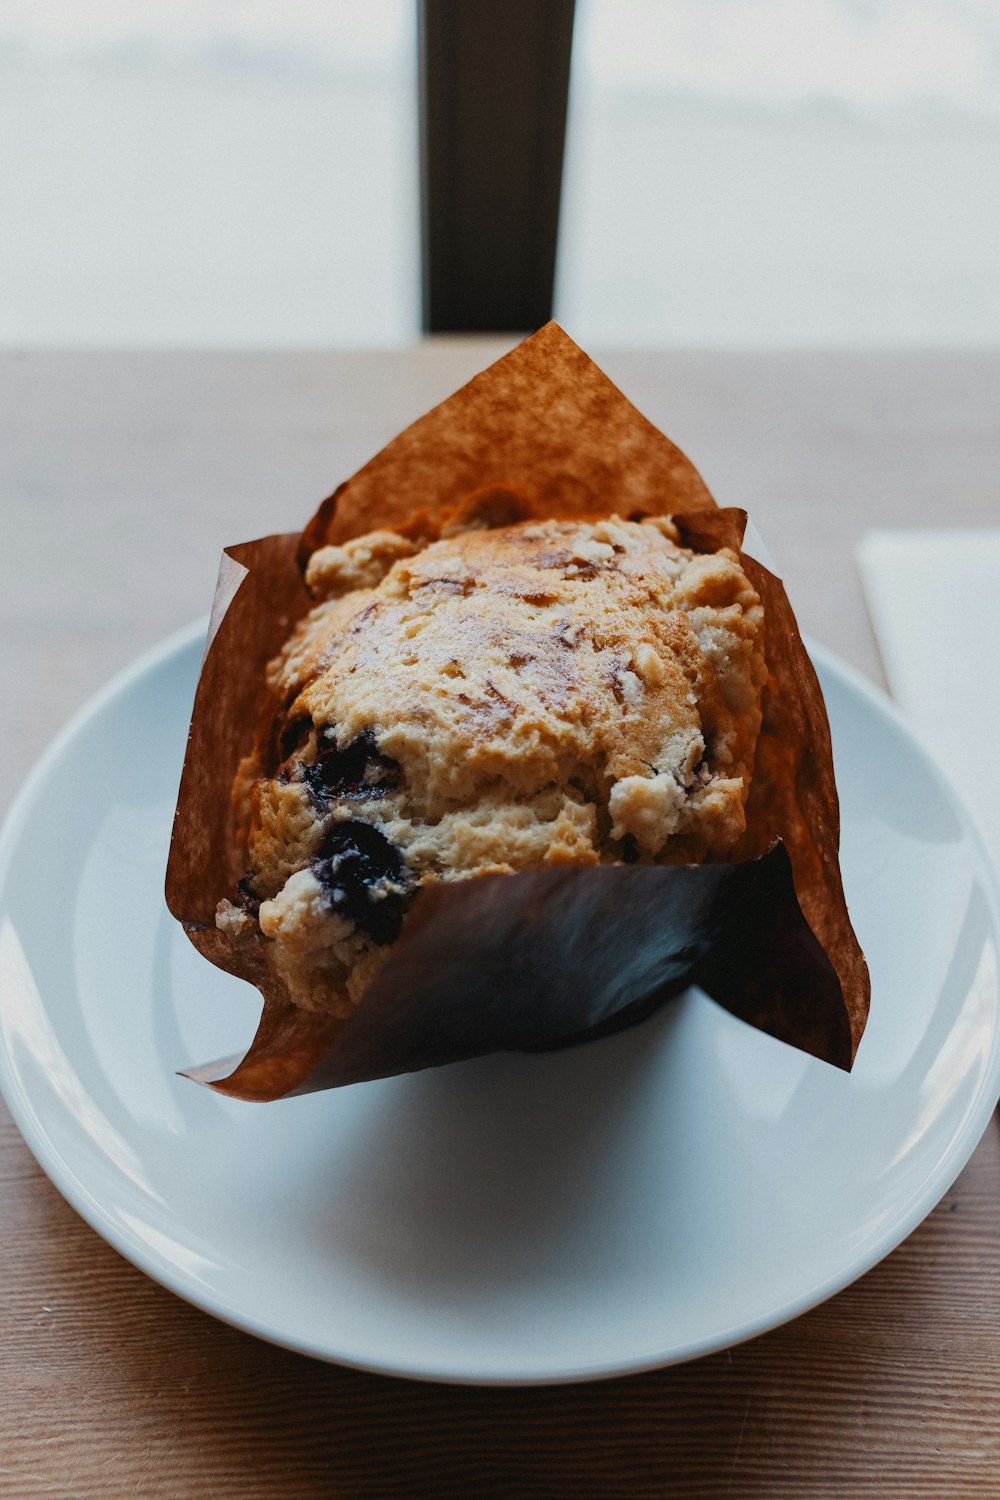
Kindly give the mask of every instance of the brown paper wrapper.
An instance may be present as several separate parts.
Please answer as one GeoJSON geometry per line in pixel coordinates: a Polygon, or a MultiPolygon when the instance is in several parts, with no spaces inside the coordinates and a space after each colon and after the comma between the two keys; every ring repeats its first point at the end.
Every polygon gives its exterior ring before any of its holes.
{"type": "Polygon", "coordinates": [[[236,1098],[266,1100],[406,1072],[500,1050],[551,1047],[587,1040],[639,1019],[692,982],[748,1023],[843,1069],[851,1067],[869,1010],[868,971],[848,917],[839,870],[839,816],[826,707],[781,582],[742,548],[745,513],[717,508],[696,470],[554,323],[548,325],[407,429],[324,502],[301,536],[276,536],[226,549],[193,714],[167,873],[167,903],[205,958],[256,986],[265,998],[261,1021],[246,1057],[192,1069],[188,1075],[236,1098]],[[246,853],[232,815],[230,792],[239,761],[280,716],[284,705],[263,701],[265,669],[309,606],[301,565],[315,548],[381,527],[416,532],[478,509],[498,518],[672,515],[684,545],[703,552],[733,546],[764,603],[768,681],[744,838],[726,862],[697,865],[545,868],[428,886],[416,895],[385,965],[346,1021],[299,1010],[267,966],[263,938],[234,945],[214,927],[215,910],[246,871],[246,853]]]}

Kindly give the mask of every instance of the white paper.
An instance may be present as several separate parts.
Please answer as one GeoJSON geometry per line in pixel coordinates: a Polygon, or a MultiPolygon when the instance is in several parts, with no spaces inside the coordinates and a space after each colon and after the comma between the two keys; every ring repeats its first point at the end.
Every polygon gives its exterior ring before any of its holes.
{"type": "Polygon", "coordinates": [[[230,557],[227,553],[223,552],[220,561],[220,566],[204,651],[203,661],[211,646],[236,593],[249,572],[247,568],[230,557]]]}
{"type": "Polygon", "coordinates": [[[995,860],[1000,864],[1000,528],[870,532],[859,546],[859,564],[874,629],[891,691],[914,731],[952,781],[975,818],[995,860]]]}
{"type": "Polygon", "coordinates": [[[767,569],[772,575],[780,580],[781,576],[780,572],[752,517],[748,516],[741,551],[767,569]]]}

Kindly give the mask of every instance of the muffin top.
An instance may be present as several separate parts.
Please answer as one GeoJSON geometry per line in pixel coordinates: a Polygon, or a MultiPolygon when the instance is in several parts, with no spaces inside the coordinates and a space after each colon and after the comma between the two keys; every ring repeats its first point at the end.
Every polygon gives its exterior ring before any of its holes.
{"type": "Polygon", "coordinates": [[[701,554],[682,548],[668,519],[632,522],[613,517],[596,521],[532,521],[458,533],[426,544],[391,532],[375,532],[312,554],[306,580],[317,602],[269,670],[270,686],[286,706],[270,743],[244,763],[234,796],[247,823],[251,865],[244,891],[294,999],[319,1008],[334,1008],[323,992],[356,990],[364,955],[397,935],[407,895],[423,883],[555,863],[688,862],[723,857],[742,833],[766,676],[761,603],[732,551],[701,554]]]}

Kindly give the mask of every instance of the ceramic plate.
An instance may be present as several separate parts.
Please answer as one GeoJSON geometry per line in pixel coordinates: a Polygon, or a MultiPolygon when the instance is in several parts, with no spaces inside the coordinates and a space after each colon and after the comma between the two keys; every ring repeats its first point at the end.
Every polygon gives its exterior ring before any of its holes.
{"type": "Polygon", "coordinates": [[[992,876],[964,811],[883,698],[824,651],[815,651],[831,717],[843,811],[843,865],[851,912],[873,971],[873,1013],[852,1075],[842,1074],[751,1030],[693,991],[631,1031],[573,1050],[537,1056],[504,1055],[261,1107],[227,1100],[175,1075],[177,1069],[244,1049],[260,1006],[255,992],[200,960],[165,910],[162,891],[169,832],[203,632],[191,629],[139,663],[87,707],[49,751],[10,815],[0,849],[0,1079],[14,1117],[41,1166],[82,1216],[135,1265],[198,1306],[250,1332],[311,1355],[392,1374],[484,1384],[589,1379],[682,1361],[748,1338],[799,1314],[856,1278],[905,1238],[950,1186],[983,1132],[998,1096],[997,898],[992,876]]]}

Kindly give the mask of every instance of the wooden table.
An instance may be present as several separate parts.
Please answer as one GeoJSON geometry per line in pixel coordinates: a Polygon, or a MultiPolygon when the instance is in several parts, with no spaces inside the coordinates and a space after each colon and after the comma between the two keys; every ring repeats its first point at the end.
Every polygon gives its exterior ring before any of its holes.
{"type": "MultiPolygon", "coordinates": [[[[190,1308],[134,1270],[77,1218],[37,1168],[5,1112],[0,1121],[0,1493],[19,1497],[220,1496],[703,1497],[1000,1496],[1000,1140],[995,1117],[966,1171],[921,1229],[862,1281],[795,1323],[729,1352],[656,1374],[587,1386],[497,1391],[426,1386],[328,1367],[259,1343],[190,1308]]],[[[497,342],[449,340],[395,354],[18,354],[0,359],[2,697],[7,727],[0,745],[0,797],[5,801],[67,715],[138,651],[207,608],[223,543],[299,526],[322,496],[400,427],[500,352],[497,342]]],[[[749,506],[776,554],[803,626],[874,678],[880,673],[852,559],[865,526],[997,521],[1000,506],[1000,354],[738,355],[611,353],[602,362],[644,410],[695,458],[720,502],[749,506]]]]}

